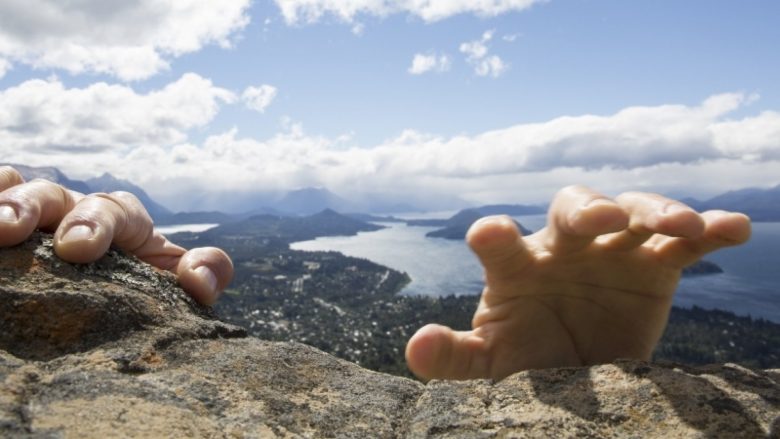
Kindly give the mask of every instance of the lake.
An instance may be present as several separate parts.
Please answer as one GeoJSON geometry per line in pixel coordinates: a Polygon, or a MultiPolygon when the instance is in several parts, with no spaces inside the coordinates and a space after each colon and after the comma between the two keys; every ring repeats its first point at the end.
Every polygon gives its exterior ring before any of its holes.
{"type": "Polygon", "coordinates": [[[182,232],[188,232],[197,233],[202,232],[215,227],[220,224],[179,224],[177,225],[159,226],[155,227],[155,230],[165,235],[177,233],[182,232]]]}
{"type": "MultiPolygon", "coordinates": [[[[350,237],[324,237],[292,244],[291,249],[309,251],[337,251],[349,256],[364,258],[409,274],[413,280],[400,294],[439,296],[448,295],[480,294],[482,287],[482,271],[476,258],[462,241],[424,237],[427,232],[436,229],[431,227],[413,227],[395,223],[380,223],[388,228],[373,232],[364,232],[350,237]]],[[[754,223],[752,240],[745,245],[721,250],[706,257],[726,270],[723,274],[689,277],[682,280],[675,297],[675,304],[684,307],[695,305],[708,309],[716,308],[780,322],[780,268],[777,263],[780,250],[780,223],[754,223]]],[[[542,228],[546,220],[542,214],[517,218],[523,225],[533,230],[542,228]]]]}

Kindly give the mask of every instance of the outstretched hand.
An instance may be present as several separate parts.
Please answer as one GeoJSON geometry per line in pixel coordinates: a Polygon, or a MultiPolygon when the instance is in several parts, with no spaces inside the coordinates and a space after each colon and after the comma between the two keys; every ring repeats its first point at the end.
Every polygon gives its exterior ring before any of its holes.
{"type": "Polygon", "coordinates": [[[612,200],[586,188],[573,186],[559,192],[549,210],[547,227],[527,237],[522,237],[509,217],[487,217],[474,224],[467,234],[467,241],[484,266],[486,284],[470,331],[456,331],[440,325],[426,325],[408,341],[406,356],[409,367],[421,379],[503,378],[520,370],[605,363],[620,358],[649,359],[665,328],[674,293],[683,268],[715,249],[744,242],[750,237],[750,221],[745,215],[720,211],[698,213],[681,203],[653,194],[632,192],[623,194],[612,200]]]}
{"type": "Polygon", "coordinates": [[[39,179],[25,183],[16,169],[0,166],[0,248],[15,245],[26,240],[36,228],[54,233],[54,248],[57,255],[68,262],[87,263],[101,258],[112,244],[159,268],[171,271],[177,275],[180,284],[196,301],[207,305],[214,302],[233,277],[233,267],[229,257],[221,250],[209,247],[187,250],[170,242],[153,228],[153,222],[141,203],[134,195],[124,192],[103,193],[87,195],[72,191],[49,181],[39,179]]]}

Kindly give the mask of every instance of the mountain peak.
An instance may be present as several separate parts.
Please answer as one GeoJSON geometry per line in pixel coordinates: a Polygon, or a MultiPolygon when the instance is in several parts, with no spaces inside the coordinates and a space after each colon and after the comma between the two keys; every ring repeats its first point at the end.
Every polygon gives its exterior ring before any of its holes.
{"type": "Polygon", "coordinates": [[[282,211],[303,215],[311,215],[324,210],[329,209],[337,211],[343,211],[348,210],[352,203],[325,188],[308,187],[288,192],[274,207],[282,211]]]}

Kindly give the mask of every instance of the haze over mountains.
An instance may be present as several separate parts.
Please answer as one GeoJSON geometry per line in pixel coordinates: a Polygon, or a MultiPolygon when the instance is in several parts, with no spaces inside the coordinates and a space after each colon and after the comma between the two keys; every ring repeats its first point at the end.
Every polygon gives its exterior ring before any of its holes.
{"type": "MultiPolygon", "coordinates": [[[[247,218],[254,215],[265,214],[280,216],[290,216],[309,215],[329,209],[339,212],[389,213],[439,210],[442,206],[423,206],[401,200],[382,200],[378,197],[366,196],[367,200],[348,200],[323,188],[307,188],[291,191],[276,197],[257,197],[254,202],[247,202],[245,193],[237,196],[238,202],[225,201],[224,205],[242,206],[238,214],[218,211],[182,212],[175,213],[155,201],[140,187],[126,180],[116,178],[108,173],[84,181],[71,179],[55,167],[36,167],[14,164],[9,164],[17,169],[28,181],[35,178],[41,178],[56,182],[70,189],[81,192],[99,192],[126,191],[135,194],[143,203],[157,224],[212,223],[224,223],[247,218]]],[[[697,210],[722,209],[747,213],[753,221],[780,221],[780,185],[768,189],[750,188],[731,191],[703,201],[691,198],[682,200],[697,210]]],[[[501,213],[515,215],[543,213],[547,206],[531,205],[507,205],[478,206],[479,212],[485,215],[501,213]]],[[[453,197],[447,204],[466,203],[453,197]]],[[[445,225],[432,223],[427,225],[445,225]]],[[[229,195],[221,194],[223,198],[229,195]]]]}

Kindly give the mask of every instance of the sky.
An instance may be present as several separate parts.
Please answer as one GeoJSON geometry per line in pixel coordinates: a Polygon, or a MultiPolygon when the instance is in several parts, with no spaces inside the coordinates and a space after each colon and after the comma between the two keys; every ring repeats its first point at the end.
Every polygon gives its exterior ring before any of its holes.
{"type": "Polygon", "coordinates": [[[276,194],[307,187],[324,187],[349,199],[387,198],[442,208],[463,204],[546,202],[563,185],[584,184],[611,195],[627,190],[655,191],[674,196],[708,197],[737,188],[774,186],[780,182],[780,2],[772,0],[736,1],[709,0],[633,2],[600,0],[156,0],[132,1],[82,0],[3,0],[0,4],[0,161],[37,166],[57,166],[73,178],[88,178],[107,172],[136,183],[172,210],[218,209],[229,195],[276,194]]]}

